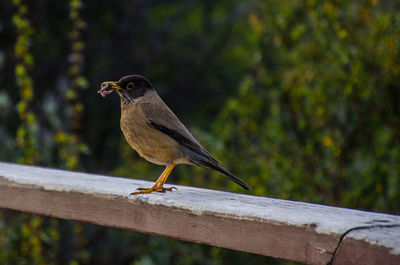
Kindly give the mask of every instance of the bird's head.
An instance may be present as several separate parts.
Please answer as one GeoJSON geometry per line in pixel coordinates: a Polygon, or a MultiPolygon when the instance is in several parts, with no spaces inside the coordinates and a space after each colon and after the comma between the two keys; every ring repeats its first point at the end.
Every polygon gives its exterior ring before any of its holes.
{"type": "Polygon", "coordinates": [[[138,75],[129,75],[123,77],[118,81],[106,81],[101,84],[101,88],[98,92],[104,97],[108,94],[113,93],[111,92],[116,91],[124,102],[131,102],[139,98],[144,96],[147,92],[154,89],[152,85],[149,80],[142,76],[138,75]]]}

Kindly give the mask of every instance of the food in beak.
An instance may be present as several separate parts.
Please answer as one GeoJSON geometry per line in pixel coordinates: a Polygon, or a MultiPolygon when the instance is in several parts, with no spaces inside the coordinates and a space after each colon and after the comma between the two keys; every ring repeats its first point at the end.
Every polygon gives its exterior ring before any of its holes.
{"type": "Polygon", "coordinates": [[[104,98],[107,94],[109,94],[113,92],[112,85],[113,84],[108,83],[105,83],[101,84],[101,89],[96,92],[100,94],[102,94],[100,95],[104,98]]]}

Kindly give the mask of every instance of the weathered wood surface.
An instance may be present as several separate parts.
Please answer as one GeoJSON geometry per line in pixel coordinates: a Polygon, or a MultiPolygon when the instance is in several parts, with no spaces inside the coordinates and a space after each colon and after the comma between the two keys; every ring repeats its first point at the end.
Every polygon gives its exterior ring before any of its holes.
{"type": "Polygon", "coordinates": [[[212,245],[312,264],[400,264],[400,216],[298,202],[181,186],[177,186],[178,191],[131,196],[127,196],[138,187],[150,187],[152,183],[143,181],[19,165],[0,162],[0,207],[66,219],[76,220],[163,236],[188,241],[212,245]]]}

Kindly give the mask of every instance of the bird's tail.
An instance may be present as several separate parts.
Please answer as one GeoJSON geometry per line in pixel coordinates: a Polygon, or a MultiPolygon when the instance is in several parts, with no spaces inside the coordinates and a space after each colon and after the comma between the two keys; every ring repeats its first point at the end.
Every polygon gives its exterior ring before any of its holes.
{"type": "Polygon", "coordinates": [[[237,177],[215,162],[213,161],[202,159],[200,160],[191,160],[192,163],[205,168],[212,169],[213,169],[226,176],[239,185],[248,190],[252,189],[247,184],[242,181],[237,177]]]}

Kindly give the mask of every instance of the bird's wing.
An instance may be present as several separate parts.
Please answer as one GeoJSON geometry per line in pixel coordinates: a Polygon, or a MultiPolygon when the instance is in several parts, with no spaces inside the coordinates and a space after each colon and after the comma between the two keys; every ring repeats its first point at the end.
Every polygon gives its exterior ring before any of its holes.
{"type": "Polygon", "coordinates": [[[210,153],[203,148],[201,144],[197,141],[183,124],[176,116],[161,99],[157,95],[150,101],[144,102],[140,105],[142,105],[142,109],[149,123],[152,127],[169,136],[182,145],[199,155],[212,161],[217,164],[219,164],[219,161],[213,157],[210,153]]]}

